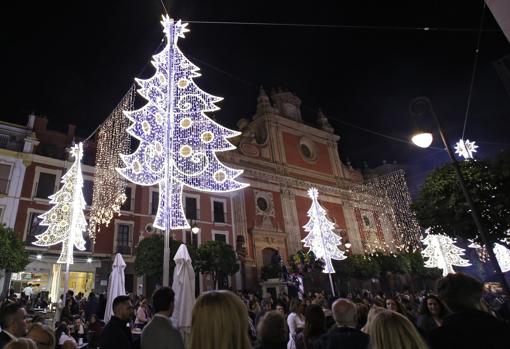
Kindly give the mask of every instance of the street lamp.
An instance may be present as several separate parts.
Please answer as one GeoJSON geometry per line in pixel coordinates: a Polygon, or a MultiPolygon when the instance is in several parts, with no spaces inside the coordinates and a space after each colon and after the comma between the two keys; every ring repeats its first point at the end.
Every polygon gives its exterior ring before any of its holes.
{"type": "MultiPolygon", "coordinates": [[[[492,264],[501,283],[507,294],[510,294],[510,287],[507,283],[497,260],[489,242],[486,229],[481,222],[480,215],[467,189],[466,184],[457,160],[454,155],[449,142],[439,119],[434,110],[430,101],[427,97],[421,96],[412,100],[409,107],[410,114],[415,117],[420,117],[428,114],[432,116],[436,124],[439,133],[450,159],[456,174],[460,186],[466,201],[470,209],[470,212],[479,234],[485,246],[487,246],[487,251],[492,264]]],[[[412,138],[413,143],[423,148],[430,146],[433,138],[431,133],[427,132],[422,132],[414,135],[412,138]]]]}
{"type": "Polygon", "coordinates": [[[200,229],[196,223],[193,223],[191,230],[193,234],[198,234],[200,231],[200,229]]]}

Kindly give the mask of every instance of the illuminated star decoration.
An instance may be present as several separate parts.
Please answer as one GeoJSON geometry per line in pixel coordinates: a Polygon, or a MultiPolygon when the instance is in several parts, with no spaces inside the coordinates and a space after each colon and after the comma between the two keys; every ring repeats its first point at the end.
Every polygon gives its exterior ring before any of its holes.
{"type": "Polygon", "coordinates": [[[455,148],[455,150],[456,154],[464,158],[465,160],[470,159],[474,159],[474,153],[477,152],[478,145],[476,145],[474,141],[472,142],[468,141],[470,140],[465,140],[461,139],[456,143],[455,148]]]}
{"type": "Polygon", "coordinates": [[[443,277],[451,273],[456,273],[454,272],[452,265],[465,267],[471,265],[468,260],[464,259],[461,257],[464,253],[464,249],[458,247],[453,244],[457,241],[443,234],[434,234],[430,233],[430,228],[425,230],[426,236],[422,241],[427,247],[421,252],[423,257],[427,259],[424,264],[425,267],[430,268],[439,268],[443,270],[443,277]]]}
{"type": "Polygon", "coordinates": [[[502,272],[506,272],[510,270],[510,250],[501,244],[499,243],[495,243],[495,245],[493,249],[495,255],[498,263],[502,271],[502,272]]]}
{"type": "Polygon", "coordinates": [[[335,271],[332,264],[331,259],[340,260],[347,258],[341,250],[336,246],[341,245],[341,237],[334,232],[335,224],[326,217],[326,210],[318,203],[318,191],[315,187],[308,190],[308,195],[312,200],[312,204],[307,214],[310,219],[303,227],[305,231],[310,233],[301,241],[304,242],[304,247],[309,247],[316,257],[324,260],[325,264],[323,272],[331,274],[336,272],[335,271]]]}
{"type": "Polygon", "coordinates": [[[132,183],[146,186],[159,185],[159,200],[157,213],[153,226],[160,229],[189,229],[183,208],[182,193],[184,186],[200,191],[225,192],[237,190],[248,186],[235,180],[243,171],[230,168],[221,163],[216,156],[216,152],[236,149],[227,139],[238,135],[241,133],[223,127],[206,116],[205,112],[210,112],[220,109],[214,104],[222,99],[203,92],[192,79],[199,76],[199,69],[185,57],[177,46],[178,38],[184,38],[184,34],[189,31],[186,27],[187,23],[175,22],[166,15],[161,22],[166,39],[166,46],[161,52],[153,56],[152,64],[156,69],[155,75],[148,79],[135,79],[140,88],[137,92],[149,102],[138,110],[125,112],[126,117],[133,122],[126,131],[140,142],[136,151],[128,155],[120,155],[125,167],[116,169],[132,183]]]}
{"type": "Polygon", "coordinates": [[[32,243],[37,246],[49,246],[62,243],[62,251],[57,263],[73,264],[73,246],[80,250],[85,250],[85,242],[83,235],[87,228],[87,224],[84,213],[86,203],[84,199],[82,190],[83,186],[83,179],[81,169],[81,161],[83,154],[83,145],[80,143],[73,146],[70,152],[74,158],[74,163],[68,171],[62,178],[61,183],[63,184],[62,188],[53,195],[49,196],[50,204],[54,205],[49,211],[39,216],[42,220],[39,225],[49,227],[42,233],[34,237],[38,240],[32,243]]]}

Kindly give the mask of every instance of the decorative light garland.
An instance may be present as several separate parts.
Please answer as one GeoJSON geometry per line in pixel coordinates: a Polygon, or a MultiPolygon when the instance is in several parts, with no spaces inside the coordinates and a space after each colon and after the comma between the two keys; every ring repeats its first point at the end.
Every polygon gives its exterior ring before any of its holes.
{"type": "Polygon", "coordinates": [[[184,185],[199,191],[226,192],[241,189],[248,185],[235,180],[243,171],[230,168],[221,163],[216,156],[216,152],[236,149],[227,139],[241,134],[224,127],[207,117],[204,113],[220,109],[214,104],[222,99],[211,95],[199,89],[192,78],[200,76],[199,69],[184,56],[177,45],[178,38],[184,38],[184,34],[188,32],[187,23],[175,22],[166,15],[161,22],[166,38],[166,46],[161,52],[153,56],[152,64],[156,69],[155,75],[148,79],[135,79],[140,88],[137,92],[149,102],[144,107],[124,114],[133,122],[126,131],[141,142],[134,154],[120,155],[125,167],[117,169],[119,173],[133,183],[146,186],[159,185],[159,201],[157,213],[153,226],[160,229],[184,229],[189,227],[183,208],[182,193],[184,185]]]}
{"type": "Polygon", "coordinates": [[[465,250],[455,245],[456,240],[448,236],[441,234],[430,234],[430,228],[425,230],[426,235],[422,242],[427,246],[422,252],[423,257],[428,259],[424,262],[424,266],[428,268],[439,268],[443,270],[443,276],[447,275],[455,272],[452,265],[464,267],[471,265],[468,260],[461,258],[465,250]]]}
{"type": "Polygon", "coordinates": [[[509,271],[510,269],[510,250],[506,247],[499,243],[495,243],[495,245],[493,249],[495,255],[498,263],[503,273],[509,271]]]}
{"type": "Polygon", "coordinates": [[[123,164],[119,156],[120,153],[126,153],[130,151],[130,136],[125,132],[130,123],[125,117],[123,113],[124,110],[132,110],[135,96],[135,88],[134,84],[99,129],[98,134],[93,194],[89,223],[89,236],[95,244],[96,233],[100,231],[100,226],[104,224],[107,226],[115,214],[119,214],[120,208],[127,198],[125,194],[126,181],[115,169],[123,164]]]}
{"type": "Polygon", "coordinates": [[[471,243],[467,247],[475,249],[476,252],[479,260],[481,261],[479,262],[485,263],[489,261],[490,259],[486,246],[483,246],[478,243],[473,239],[469,239],[467,240],[471,243]]]}
{"type": "Polygon", "coordinates": [[[471,142],[468,140],[461,139],[456,143],[455,148],[455,150],[456,154],[462,157],[466,160],[470,159],[474,159],[474,153],[477,152],[478,145],[475,145],[475,141],[471,142]]]}
{"type": "Polygon", "coordinates": [[[75,160],[73,164],[61,180],[63,187],[53,195],[49,196],[50,204],[54,205],[49,211],[39,216],[42,220],[39,225],[49,227],[42,233],[35,236],[36,240],[33,244],[37,246],[49,246],[62,243],[62,247],[61,254],[57,262],[71,264],[73,263],[73,246],[80,250],[85,250],[85,242],[83,235],[87,227],[84,211],[86,205],[82,190],[83,186],[83,180],[81,168],[81,161],[83,154],[83,143],[73,146],[70,152],[75,160]]]}
{"type": "Polygon", "coordinates": [[[338,247],[341,243],[342,238],[335,233],[335,224],[326,217],[326,210],[318,203],[318,191],[315,187],[308,190],[308,195],[312,200],[312,204],[307,214],[310,219],[303,227],[305,231],[309,233],[302,241],[304,243],[304,247],[308,247],[314,254],[318,258],[322,258],[325,263],[323,272],[328,274],[335,273],[331,260],[331,259],[340,260],[347,258],[338,247]]]}

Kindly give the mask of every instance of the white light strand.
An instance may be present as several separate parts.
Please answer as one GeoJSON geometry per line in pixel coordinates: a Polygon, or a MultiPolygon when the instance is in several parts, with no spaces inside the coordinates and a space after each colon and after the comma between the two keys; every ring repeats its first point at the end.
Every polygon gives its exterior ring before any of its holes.
{"type": "Polygon", "coordinates": [[[421,241],[427,246],[422,252],[423,257],[428,259],[424,262],[424,266],[428,268],[439,268],[443,270],[443,276],[447,275],[455,272],[452,265],[464,267],[471,265],[468,260],[461,258],[464,253],[464,249],[458,247],[453,244],[457,241],[450,237],[442,234],[430,234],[430,228],[425,230],[426,237],[421,241]]]}
{"type": "Polygon", "coordinates": [[[166,46],[161,52],[153,56],[152,64],[156,69],[155,75],[148,79],[135,79],[140,88],[137,92],[149,102],[145,106],[137,110],[124,112],[132,123],[127,132],[141,142],[134,153],[127,155],[120,155],[125,167],[118,169],[119,173],[133,183],[146,186],[159,185],[159,201],[157,213],[153,226],[159,229],[189,229],[183,208],[182,193],[184,185],[198,191],[227,192],[244,188],[248,185],[235,180],[243,171],[230,168],[221,163],[216,156],[216,152],[236,149],[227,139],[241,134],[223,127],[206,116],[205,112],[210,112],[220,109],[214,104],[222,99],[206,93],[195,84],[192,78],[200,76],[199,69],[184,56],[177,45],[178,38],[184,38],[184,34],[188,32],[187,23],[175,22],[166,15],[161,22],[166,38],[166,46]]]}
{"type": "Polygon", "coordinates": [[[478,145],[475,145],[475,141],[471,142],[468,140],[461,139],[456,143],[455,148],[455,150],[456,154],[462,157],[466,160],[470,159],[474,159],[474,153],[477,152],[478,145]]]}
{"type": "Polygon", "coordinates": [[[80,250],[85,250],[85,242],[83,235],[87,227],[84,211],[86,205],[82,190],[83,186],[83,180],[81,168],[81,161],[83,154],[83,144],[81,143],[72,147],[71,152],[75,159],[73,164],[66,174],[62,178],[61,183],[63,184],[62,188],[53,195],[49,196],[50,204],[54,205],[49,211],[39,216],[42,220],[39,225],[48,227],[43,233],[35,236],[36,240],[33,244],[37,246],[49,246],[62,243],[62,249],[61,254],[57,262],[73,264],[73,246],[80,250]]]}
{"type": "Polygon", "coordinates": [[[107,226],[116,213],[118,215],[122,205],[127,198],[125,194],[126,181],[115,169],[122,165],[119,155],[121,153],[126,153],[130,151],[130,136],[125,132],[130,123],[123,115],[123,110],[132,110],[134,101],[135,90],[134,85],[124,97],[100,128],[98,134],[93,192],[92,204],[91,206],[88,231],[92,242],[95,243],[96,235],[100,230],[100,226],[104,224],[107,226]]]}
{"type": "Polygon", "coordinates": [[[307,193],[312,200],[312,204],[307,213],[310,218],[308,222],[303,227],[305,231],[310,233],[301,241],[304,242],[304,247],[308,247],[314,254],[318,258],[322,258],[325,263],[323,273],[335,273],[331,260],[331,259],[340,260],[347,258],[341,250],[337,246],[342,244],[341,237],[334,232],[335,224],[326,217],[326,210],[318,203],[318,192],[316,188],[310,188],[307,193]]]}

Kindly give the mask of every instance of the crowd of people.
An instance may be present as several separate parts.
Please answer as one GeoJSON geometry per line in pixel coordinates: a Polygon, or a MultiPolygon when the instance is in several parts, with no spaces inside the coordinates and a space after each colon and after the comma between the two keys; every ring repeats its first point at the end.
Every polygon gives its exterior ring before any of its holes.
{"type": "Polygon", "coordinates": [[[158,288],[150,299],[129,295],[116,297],[113,303],[113,315],[105,325],[101,319],[104,312],[103,302],[93,292],[86,297],[69,293],[54,326],[34,317],[27,323],[28,301],[8,299],[0,312],[0,349],[68,349],[81,347],[85,342],[88,348],[119,349],[168,349],[262,349],[405,348],[415,349],[430,348],[506,348],[510,346],[510,308],[507,296],[484,293],[483,284],[469,276],[459,273],[446,276],[437,281],[437,294],[403,292],[388,296],[362,291],[334,299],[319,292],[300,298],[289,298],[285,293],[261,298],[250,292],[213,291],[207,292],[198,297],[192,311],[192,326],[186,329],[176,329],[170,319],[173,312],[175,297],[171,288],[165,287],[158,288]]]}

